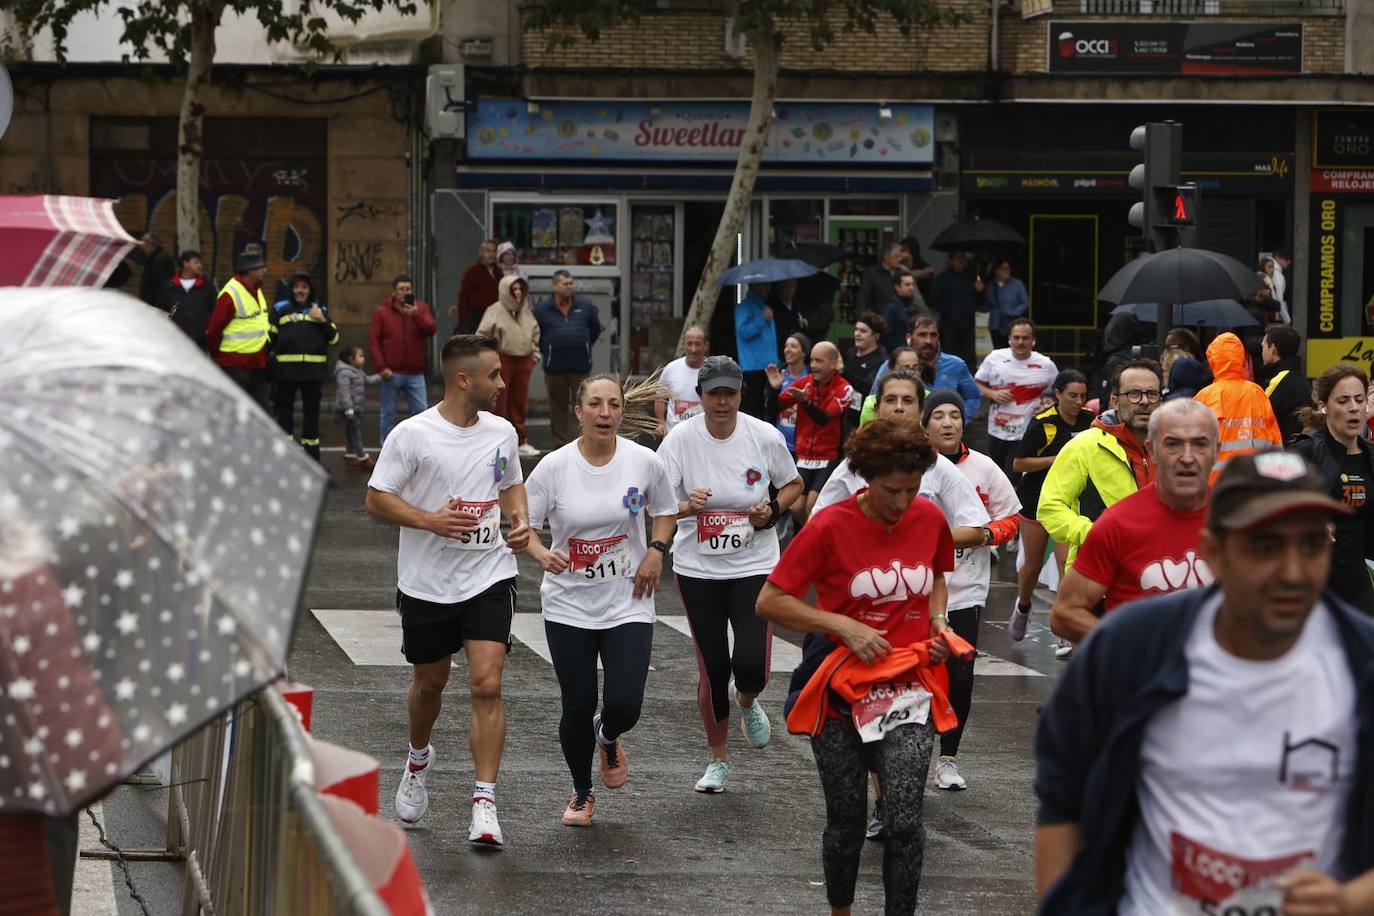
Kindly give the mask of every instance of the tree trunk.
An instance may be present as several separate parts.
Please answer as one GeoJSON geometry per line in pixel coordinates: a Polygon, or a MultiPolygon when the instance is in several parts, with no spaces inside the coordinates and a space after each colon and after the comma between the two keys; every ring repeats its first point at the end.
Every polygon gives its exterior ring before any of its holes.
{"type": "MultiPolygon", "coordinates": [[[[750,36],[755,58],[752,99],[748,122],[741,144],[732,183],[710,252],[704,266],[683,329],[694,326],[708,328],[719,296],[718,278],[730,265],[736,253],[736,240],[748,214],[757,175],[771,122],[778,81],[778,44],[776,35],[750,36]]],[[[680,338],[677,353],[684,352],[680,338]]]]}
{"type": "Polygon", "coordinates": [[[179,120],[179,138],[177,168],[177,250],[200,250],[199,203],[199,180],[204,149],[203,136],[204,106],[201,101],[202,92],[209,85],[215,52],[215,32],[223,10],[223,3],[195,4],[191,5],[191,36],[187,74],[179,120]]]}

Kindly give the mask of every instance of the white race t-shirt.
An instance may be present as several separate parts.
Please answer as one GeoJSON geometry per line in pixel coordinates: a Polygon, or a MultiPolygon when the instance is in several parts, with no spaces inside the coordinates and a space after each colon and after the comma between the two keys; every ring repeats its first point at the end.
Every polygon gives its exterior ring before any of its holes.
{"type": "Polygon", "coordinates": [[[460,603],[517,574],[517,563],[500,532],[499,492],[523,482],[516,431],[508,421],[483,410],[472,427],[460,427],[443,418],[437,405],[396,425],[384,444],[367,486],[395,495],[424,512],[436,511],[455,499],[483,519],[481,525],[460,539],[443,537],[430,532],[404,526],[400,528],[398,560],[398,589],[412,598],[443,604],[460,603]]]}
{"type": "Polygon", "coordinates": [[[989,436],[1008,441],[1019,441],[1034,414],[1040,406],[1042,396],[1049,394],[1058,371],[1053,361],[1034,350],[1026,360],[1017,360],[1009,347],[994,350],[981,362],[974,378],[995,390],[1008,390],[1014,398],[1006,404],[997,404],[989,399],[988,426],[989,436]]]}
{"type": "Polygon", "coordinates": [[[545,571],[540,589],[545,620],[588,629],[605,629],[629,622],[654,622],[654,597],[633,598],[633,578],[647,550],[646,516],[676,515],[678,504],[664,469],[653,451],[624,438],[617,438],[615,456],[603,467],[592,466],[581,453],[577,439],[540,459],[527,482],[531,527],[538,529],[548,523],[552,536],[551,549],[567,553],[571,566],[558,576],[545,571]]]}
{"type": "MultiPolygon", "coordinates": [[[[974,488],[990,519],[999,519],[1015,515],[1020,511],[1021,505],[1014,488],[1006,476],[993,460],[980,452],[969,450],[956,467],[974,488]]],[[[990,587],[991,547],[962,547],[955,550],[955,567],[948,577],[948,609],[952,610],[985,605],[990,587]]]]}
{"type": "Polygon", "coordinates": [[[781,488],[799,476],[782,434],[774,426],[740,412],[732,436],[722,440],[710,435],[703,415],[694,416],[673,428],[659,448],[658,455],[663,462],[678,501],[686,501],[693,489],[706,488],[713,492],[703,512],[680,519],[673,545],[674,571],[691,577],[718,580],[770,574],[780,557],[776,529],[755,530],[746,515],[754,505],[768,502],[770,485],[781,488]]]}
{"type": "MultiPolygon", "coordinates": [[[[919,494],[937,505],[945,515],[950,528],[986,526],[989,521],[987,510],[974,487],[947,458],[938,454],[935,464],[923,474],[919,494]]],[[[851,470],[846,457],[837,465],[818,497],[813,513],[843,500],[867,486],[867,482],[851,470]]]]}
{"type": "Polygon", "coordinates": [[[680,357],[667,364],[660,374],[660,380],[672,393],[672,397],[665,406],[665,424],[670,431],[677,423],[701,412],[699,396],[696,390],[699,368],[691,368],[687,363],[686,357],[680,357]]]}
{"type": "Polygon", "coordinates": [[[1282,896],[1271,881],[1301,864],[1345,881],[1354,876],[1339,873],[1338,860],[1357,753],[1356,687],[1330,610],[1321,602],[1313,609],[1296,644],[1277,660],[1261,662],[1236,658],[1216,643],[1215,622],[1221,602],[1220,594],[1201,609],[1184,649],[1188,667],[1188,694],[1158,712],[1144,728],[1137,790],[1141,813],[1127,855],[1127,875],[1119,912],[1125,916],[1178,916],[1278,914],[1282,896]]]}

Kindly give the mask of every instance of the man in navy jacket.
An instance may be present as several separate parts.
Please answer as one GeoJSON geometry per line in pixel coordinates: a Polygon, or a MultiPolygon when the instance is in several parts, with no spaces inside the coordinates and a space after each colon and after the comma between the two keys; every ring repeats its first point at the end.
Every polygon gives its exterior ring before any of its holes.
{"type": "Polygon", "coordinates": [[[1334,499],[1316,469],[1295,453],[1268,451],[1233,459],[1214,487],[1201,543],[1202,557],[1161,558],[1166,576],[1180,564],[1215,577],[1215,585],[1131,603],[1109,613],[1078,650],[1044,710],[1036,738],[1038,816],[1036,876],[1042,914],[1374,913],[1374,623],[1323,588],[1331,561],[1329,522],[1350,509],[1334,499]]]}
{"type": "Polygon", "coordinates": [[[602,329],[597,308],[588,299],[574,295],[574,280],[570,272],[558,269],[553,276],[553,296],[536,307],[533,313],[540,330],[540,349],[549,401],[551,429],[556,449],[576,437],[573,408],[577,390],[581,383],[591,372],[592,364],[591,350],[602,329]]]}

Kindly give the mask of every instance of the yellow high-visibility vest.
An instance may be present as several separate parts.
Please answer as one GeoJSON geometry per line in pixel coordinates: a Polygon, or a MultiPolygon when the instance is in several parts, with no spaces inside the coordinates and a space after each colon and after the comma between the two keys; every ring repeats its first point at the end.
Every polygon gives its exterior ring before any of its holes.
{"type": "Polygon", "coordinates": [[[236,277],[229,279],[218,295],[228,294],[234,303],[235,315],[224,327],[219,351],[226,353],[257,353],[267,345],[270,328],[268,308],[260,288],[254,295],[236,277]]]}

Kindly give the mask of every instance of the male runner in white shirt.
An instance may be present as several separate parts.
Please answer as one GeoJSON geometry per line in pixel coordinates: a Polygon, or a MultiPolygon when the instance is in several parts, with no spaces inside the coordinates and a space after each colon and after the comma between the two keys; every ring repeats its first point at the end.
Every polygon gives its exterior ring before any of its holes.
{"type": "Polygon", "coordinates": [[[416,823],[428,809],[426,781],[435,761],[429,738],[439,713],[454,654],[461,649],[468,653],[471,709],[470,744],[476,775],[469,841],[499,847],[504,841],[496,814],[495,787],[506,731],[506,715],[500,689],[515,605],[516,562],[512,551],[523,551],[529,538],[527,502],[514,426],[489,411],[503,386],[496,341],[474,335],[456,335],[444,345],[440,360],[446,391],[441,403],[399,424],[386,440],[369,483],[365,507],[375,518],[400,526],[397,606],[402,618],[402,652],[414,668],[408,699],[410,751],[396,799],[397,817],[406,824],[416,823]],[[511,527],[503,541],[499,527],[502,513],[511,527]]]}

